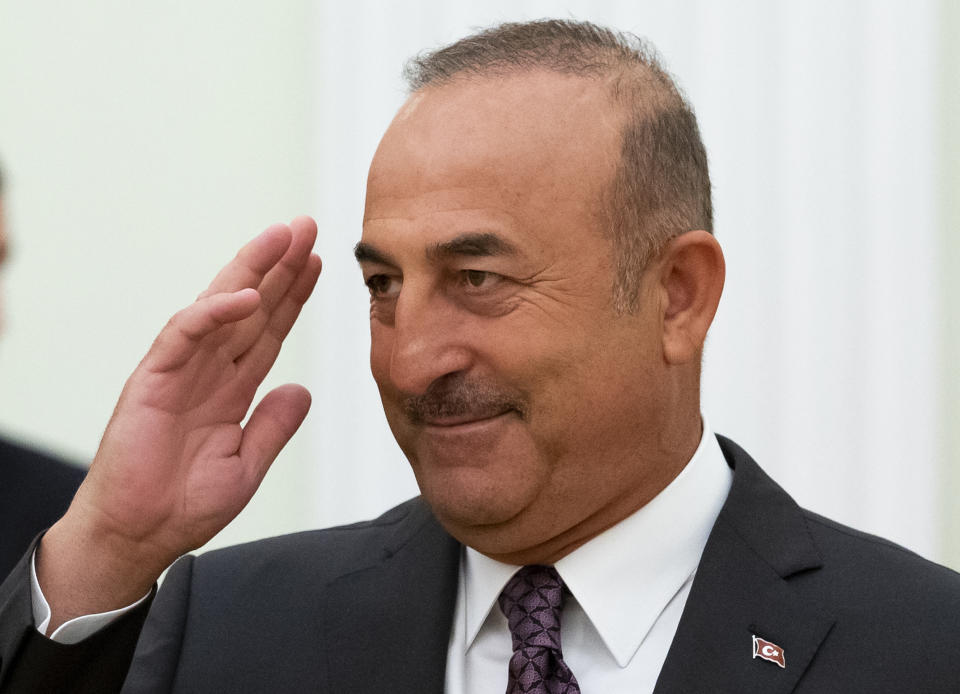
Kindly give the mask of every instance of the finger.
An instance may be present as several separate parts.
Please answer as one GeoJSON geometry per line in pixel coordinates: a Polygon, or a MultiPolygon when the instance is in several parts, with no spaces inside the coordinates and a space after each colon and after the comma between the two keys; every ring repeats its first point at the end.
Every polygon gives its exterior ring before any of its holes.
{"type": "Polygon", "coordinates": [[[262,308],[268,315],[283,299],[289,289],[297,280],[310,257],[317,235],[317,225],[310,217],[302,216],[293,220],[289,225],[293,240],[281,259],[272,267],[258,287],[262,300],[262,308]]]}
{"type": "Polygon", "coordinates": [[[270,370],[278,355],[284,340],[300,314],[303,306],[311,295],[321,271],[322,263],[319,256],[312,254],[303,270],[280,304],[269,318],[269,322],[258,338],[236,361],[238,367],[244,375],[244,382],[252,384],[259,384],[270,370]]]}
{"type": "Polygon", "coordinates": [[[284,339],[291,329],[298,317],[304,305],[312,294],[322,269],[322,260],[317,254],[311,254],[301,274],[290,288],[280,305],[276,307],[267,325],[267,330],[280,340],[284,339]]]}
{"type": "Polygon", "coordinates": [[[264,397],[254,410],[244,429],[239,452],[240,460],[257,479],[262,479],[272,462],[297,430],[305,418],[311,403],[311,396],[304,387],[294,384],[286,384],[271,391],[264,397]]]}
{"type": "Polygon", "coordinates": [[[236,357],[244,353],[257,341],[269,319],[269,315],[278,300],[278,293],[285,291],[303,268],[316,238],[317,230],[316,224],[310,217],[300,216],[293,220],[289,228],[281,224],[273,225],[242,249],[234,260],[224,268],[201,298],[207,296],[219,287],[231,284],[246,284],[257,288],[261,296],[261,312],[229,333],[223,333],[220,337],[221,342],[231,340],[225,351],[236,357]]]}
{"type": "Polygon", "coordinates": [[[282,224],[276,224],[271,226],[240,249],[235,258],[220,271],[206,290],[200,294],[201,298],[217,293],[230,292],[249,287],[258,288],[266,275],[286,253],[292,243],[293,235],[289,228],[282,224]]]}
{"type": "Polygon", "coordinates": [[[219,329],[247,318],[256,312],[260,305],[260,296],[256,290],[247,288],[234,292],[216,294],[201,298],[173,316],[154,342],[145,359],[146,366],[153,371],[164,372],[178,368],[187,362],[197,351],[201,342],[219,329]]]}
{"type": "Polygon", "coordinates": [[[316,239],[317,230],[315,222],[310,217],[297,217],[291,224],[292,241],[283,256],[266,275],[258,287],[261,298],[261,310],[252,318],[228,335],[230,341],[225,347],[226,352],[237,358],[244,354],[260,339],[273,311],[302,273],[311,255],[310,251],[316,239]]]}

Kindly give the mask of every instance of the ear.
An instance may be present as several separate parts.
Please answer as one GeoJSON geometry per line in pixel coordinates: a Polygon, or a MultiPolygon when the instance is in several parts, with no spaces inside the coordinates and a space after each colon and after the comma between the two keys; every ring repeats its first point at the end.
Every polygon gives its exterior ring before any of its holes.
{"type": "Polygon", "coordinates": [[[681,364],[700,359],[707,331],[715,315],[723,288],[725,275],[725,261],[719,244],[710,232],[699,230],[685,233],[672,239],[660,254],[659,263],[661,291],[665,299],[663,310],[663,355],[668,364],[681,364]]]}

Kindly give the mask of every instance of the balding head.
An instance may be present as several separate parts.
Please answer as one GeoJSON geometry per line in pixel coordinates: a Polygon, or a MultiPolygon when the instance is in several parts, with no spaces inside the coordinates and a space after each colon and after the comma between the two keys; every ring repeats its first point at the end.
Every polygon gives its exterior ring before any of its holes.
{"type": "Polygon", "coordinates": [[[636,310],[640,277],[649,262],[669,240],[691,229],[712,232],[711,190],[706,156],[694,114],[670,76],[662,68],[653,49],[631,34],[617,32],[588,23],[565,20],[499,24],[411,60],[403,71],[412,92],[455,81],[504,76],[524,71],[547,70],[605,83],[611,106],[621,110],[620,162],[598,206],[605,217],[603,226],[614,243],[616,268],[615,303],[622,310],[636,310]]]}

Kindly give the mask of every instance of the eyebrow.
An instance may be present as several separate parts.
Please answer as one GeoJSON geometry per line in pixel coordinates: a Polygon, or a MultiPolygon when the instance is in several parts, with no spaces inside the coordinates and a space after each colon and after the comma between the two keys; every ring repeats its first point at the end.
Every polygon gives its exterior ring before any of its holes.
{"type": "Polygon", "coordinates": [[[476,257],[505,256],[515,256],[519,254],[518,248],[495,233],[489,232],[469,232],[460,235],[448,241],[436,244],[427,250],[427,258],[463,256],[476,257]]]}
{"type": "Polygon", "coordinates": [[[369,244],[361,241],[356,244],[354,248],[354,255],[357,262],[362,263],[366,262],[377,263],[388,265],[394,265],[392,258],[369,244]]]}
{"type": "MultiPolygon", "coordinates": [[[[446,258],[460,256],[474,257],[513,256],[519,255],[519,249],[507,240],[492,232],[467,232],[447,241],[435,244],[427,248],[426,254],[429,259],[446,258]]],[[[396,264],[390,256],[370,244],[360,241],[354,248],[354,255],[358,263],[370,262],[391,265],[396,264]]]]}

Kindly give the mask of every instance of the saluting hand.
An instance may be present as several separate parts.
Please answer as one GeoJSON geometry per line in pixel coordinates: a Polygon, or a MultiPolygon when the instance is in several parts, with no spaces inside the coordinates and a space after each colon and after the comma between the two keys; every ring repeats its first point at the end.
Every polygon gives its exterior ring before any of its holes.
{"type": "Polygon", "coordinates": [[[50,631],[74,616],[109,610],[132,602],[147,592],[160,573],[180,555],[201,546],[231,521],[249,501],[275,457],[301,424],[310,406],[310,395],[303,386],[288,384],[272,390],[259,402],[245,426],[241,424],[320,273],[321,259],[311,252],[318,232],[312,219],[300,216],[288,225],[274,225],[243,247],[195,302],[171,318],[125,385],[87,477],[65,516],[46,533],[38,552],[37,575],[53,612],[50,631]]]}

